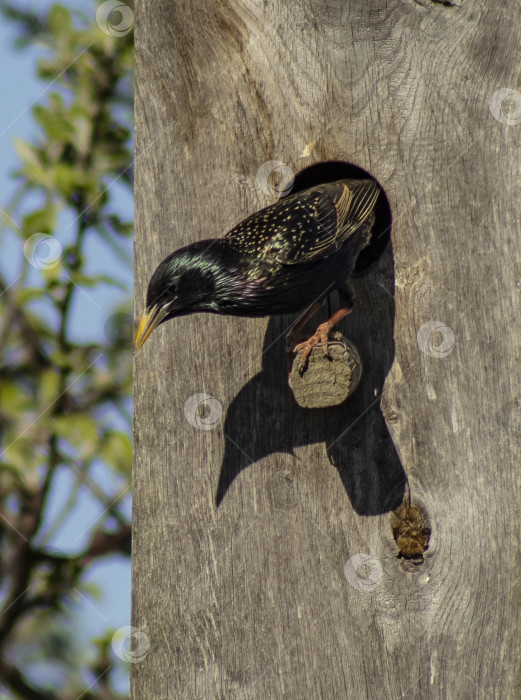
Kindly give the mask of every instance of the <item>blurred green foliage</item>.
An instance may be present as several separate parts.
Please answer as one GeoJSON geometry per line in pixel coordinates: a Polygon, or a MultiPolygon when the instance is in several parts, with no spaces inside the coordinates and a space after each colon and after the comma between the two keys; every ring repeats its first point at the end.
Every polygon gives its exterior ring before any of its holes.
{"type": "Polygon", "coordinates": [[[123,282],[99,271],[86,249],[116,257],[130,270],[132,219],[117,212],[113,205],[113,184],[133,188],[131,137],[133,46],[131,26],[125,27],[133,3],[125,3],[125,17],[96,17],[97,3],[85,14],[55,4],[42,13],[0,1],[0,10],[17,30],[19,47],[38,45],[42,52],[36,71],[47,87],[33,109],[35,140],[14,142],[21,163],[13,176],[18,184],[12,197],[0,211],[0,243],[5,253],[0,264],[0,479],[0,595],[0,684],[5,698],[118,698],[111,675],[119,662],[105,639],[91,644],[98,654],[87,653],[71,624],[72,597],[93,594],[83,581],[86,570],[101,557],[116,553],[130,554],[130,524],[120,505],[130,486],[131,306],[130,291],[123,282]],[[83,551],[71,554],[52,549],[53,537],[72,514],[83,491],[99,502],[101,516],[90,526],[83,551]],[[118,308],[98,308],[99,328],[85,328],[81,342],[73,330],[79,299],[111,287],[126,291],[126,301],[118,308]],[[51,520],[47,513],[53,491],[65,472],[69,491],[60,513],[51,520]],[[108,477],[101,482],[97,476],[102,467],[108,477]]]}

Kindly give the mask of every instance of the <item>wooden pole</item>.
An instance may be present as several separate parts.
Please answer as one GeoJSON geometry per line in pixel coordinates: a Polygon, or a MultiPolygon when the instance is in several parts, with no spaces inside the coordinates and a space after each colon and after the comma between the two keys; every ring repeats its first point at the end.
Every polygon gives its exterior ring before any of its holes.
{"type": "Polygon", "coordinates": [[[519,573],[521,289],[519,207],[521,119],[521,7],[517,3],[474,1],[339,0],[260,3],[252,0],[151,0],[136,7],[136,311],[141,313],[147,281],[160,260],[172,250],[197,239],[220,236],[247,215],[275,200],[276,181],[320,161],[347,161],[368,170],[385,189],[393,215],[392,242],[374,267],[355,280],[355,310],[338,328],[359,348],[364,370],[357,392],[339,407],[312,411],[297,406],[286,383],[283,334],[295,317],[253,320],[202,315],[172,320],[154,332],[135,363],[135,476],[133,534],[133,624],[151,645],[132,665],[132,698],[438,698],[519,697],[519,573]],[[422,564],[398,558],[392,512],[407,495],[407,476],[413,505],[420,507],[431,536],[422,564]]]}

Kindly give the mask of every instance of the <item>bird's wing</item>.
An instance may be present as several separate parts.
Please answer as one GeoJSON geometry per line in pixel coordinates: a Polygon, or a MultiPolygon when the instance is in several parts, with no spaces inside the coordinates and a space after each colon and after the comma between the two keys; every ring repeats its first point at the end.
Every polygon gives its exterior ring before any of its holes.
{"type": "Polygon", "coordinates": [[[277,204],[278,208],[273,212],[274,224],[273,234],[264,246],[263,257],[273,258],[283,264],[296,264],[309,262],[316,258],[324,258],[338,251],[347,239],[357,231],[373,210],[380,191],[374,180],[343,180],[318,186],[292,196],[290,200],[280,200],[277,204]]]}

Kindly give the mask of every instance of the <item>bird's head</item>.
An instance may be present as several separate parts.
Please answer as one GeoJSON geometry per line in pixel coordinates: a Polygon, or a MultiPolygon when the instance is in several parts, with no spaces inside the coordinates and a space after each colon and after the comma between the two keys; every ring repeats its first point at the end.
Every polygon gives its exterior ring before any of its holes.
{"type": "Polygon", "coordinates": [[[149,283],[146,298],[146,308],[139,322],[134,345],[135,353],[139,350],[156,327],[168,320],[180,316],[203,311],[219,311],[216,307],[216,288],[219,276],[219,258],[217,241],[207,240],[193,244],[174,252],[162,261],[155,271],[149,283]]]}

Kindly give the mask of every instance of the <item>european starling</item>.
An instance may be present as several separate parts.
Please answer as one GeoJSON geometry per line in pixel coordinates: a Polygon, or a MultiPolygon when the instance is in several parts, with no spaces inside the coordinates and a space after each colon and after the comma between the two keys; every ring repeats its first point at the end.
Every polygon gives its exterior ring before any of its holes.
{"type": "Polygon", "coordinates": [[[159,264],[149,283],[145,310],[139,324],[135,341],[135,351],[139,350],[154,329],[163,322],[179,316],[200,312],[256,317],[291,313],[307,309],[303,316],[287,335],[287,352],[303,350],[299,369],[304,370],[311,349],[320,341],[326,355],[328,334],[332,327],[352,311],[354,298],[348,282],[360,250],[369,242],[373,210],[381,189],[374,180],[341,180],[317,186],[284,198],[243,220],[222,238],[198,241],[172,253],[159,264]],[[304,325],[319,308],[326,297],[334,288],[340,292],[341,308],[306,341],[294,346],[304,325]]]}

